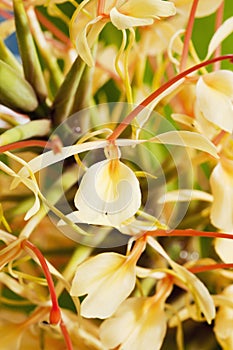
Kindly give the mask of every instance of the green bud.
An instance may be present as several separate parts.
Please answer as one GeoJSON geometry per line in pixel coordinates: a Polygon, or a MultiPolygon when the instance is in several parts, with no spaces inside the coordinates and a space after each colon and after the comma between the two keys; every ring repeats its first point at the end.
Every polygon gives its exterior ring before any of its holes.
{"type": "Polygon", "coordinates": [[[31,121],[25,124],[16,126],[6,131],[1,135],[0,136],[0,146],[19,141],[31,138],[31,137],[40,136],[44,136],[48,134],[50,130],[50,121],[46,119],[40,119],[42,120],[31,121]]]}
{"type": "Polygon", "coordinates": [[[47,89],[44,78],[39,59],[37,53],[34,41],[32,35],[30,31],[30,27],[25,9],[22,0],[13,0],[14,14],[18,44],[23,66],[25,78],[31,84],[35,91],[40,101],[46,100],[47,93],[47,89]]]}
{"type": "Polygon", "coordinates": [[[0,103],[14,110],[22,112],[28,112],[33,111],[37,108],[38,104],[37,98],[31,85],[23,78],[12,68],[7,64],[0,59],[0,103]]]}

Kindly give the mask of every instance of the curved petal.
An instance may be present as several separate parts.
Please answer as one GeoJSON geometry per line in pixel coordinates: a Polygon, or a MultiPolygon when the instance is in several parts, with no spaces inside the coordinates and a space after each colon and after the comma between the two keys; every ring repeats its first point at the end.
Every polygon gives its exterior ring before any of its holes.
{"type": "Polygon", "coordinates": [[[124,1],[124,2],[121,6],[117,6],[118,10],[123,13],[125,14],[129,14],[134,17],[141,18],[147,18],[168,17],[174,15],[175,15],[176,11],[175,7],[173,3],[168,1],[154,0],[144,0],[143,2],[140,0],[130,0],[128,1],[124,1]]]}
{"type": "Polygon", "coordinates": [[[121,344],[119,349],[123,350],[139,350],[143,349],[152,350],[159,350],[162,344],[166,331],[166,315],[164,311],[164,301],[154,302],[153,298],[148,298],[144,297],[140,298],[130,298],[123,302],[113,317],[103,322],[100,329],[100,336],[103,343],[107,348],[115,348],[121,344]]]}
{"type": "Polygon", "coordinates": [[[76,208],[81,212],[79,216],[83,223],[115,226],[133,216],[139,208],[141,204],[141,193],[139,183],[135,175],[131,169],[117,159],[112,160],[105,160],[97,163],[91,166],[84,175],[81,181],[80,186],[75,196],[74,201],[76,208]]]}
{"type": "Polygon", "coordinates": [[[205,59],[206,60],[210,57],[217,48],[223,41],[226,38],[233,32],[233,17],[230,17],[222,24],[214,34],[212,37],[208,47],[208,51],[207,55],[205,59]]]}
{"type": "MultiPolygon", "coordinates": [[[[221,238],[217,238],[215,241],[214,245],[216,253],[218,254],[222,261],[223,261],[226,263],[233,263],[233,253],[232,255],[233,249],[233,240],[225,239],[221,238]]],[[[233,235],[233,232],[232,233],[233,235]]]]}
{"type": "Polygon", "coordinates": [[[81,315],[88,318],[96,317],[101,318],[106,318],[112,315],[116,310],[123,300],[125,300],[134,288],[136,277],[135,265],[131,262],[127,263],[127,259],[125,256],[115,253],[103,253],[89,259],[78,267],[77,271],[72,284],[71,291],[71,295],[78,296],[88,294],[81,305],[81,315]]]}
{"type": "Polygon", "coordinates": [[[125,15],[120,12],[114,7],[110,12],[110,17],[113,24],[116,27],[120,30],[126,29],[138,26],[145,26],[150,25],[154,22],[152,18],[138,18],[126,15],[125,15]]]}

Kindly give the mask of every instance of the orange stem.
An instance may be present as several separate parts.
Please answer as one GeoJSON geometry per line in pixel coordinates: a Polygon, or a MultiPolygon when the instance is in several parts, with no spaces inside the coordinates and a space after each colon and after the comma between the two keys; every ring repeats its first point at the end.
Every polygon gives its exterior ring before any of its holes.
{"type": "MultiPolygon", "coordinates": [[[[216,15],[215,28],[215,33],[217,30],[221,25],[223,21],[224,9],[224,2],[223,0],[217,11],[216,15]]],[[[221,45],[219,45],[215,51],[214,53],[214,57],[221,55],[221,45]]],[[[219,70],[220,68],[220,62],[215,62],[214,66],[214,70],[219,70]]]]}
{"type": "Polygon", "coordinates": [[[32,147],[53,148],[52,147],[51,142],[40,140],[28,140],[24,141],[21,141],[12,143],[2,146],[0,146],[0,153],[7,152],[5,151],[10,151],[21,148],[32,147]]]}
{"type": "Polygon", "coordinates": [[[215,263],[217,264],[207,265],[194,266],[188,269],[189,271],[193,273],[197,273],[209,271],[217,269],[232,268],[233,268],[233,263],[215,263]]]}
{"type": "Polygon", "coordinates": [[[185,34],[183,50],[182,52],[180,66],[180,71],[183,71],[185,67],[187,60],[189,48],[189,44],[192,34],[195,17],[195,15],[199,0],[193,0],[193,2],[189,17],[187,28],[185,34]]]}
{"type": "Polygon", "coordinates": [[[232,239],[233,239],[233,234],[217,232],[197,231],[199,230],[189,229],[183,230],[179,229],[175,229],[173,230],[157,230],[149,232],[146,232],[145,235],[149,236],[162,237],[179,236],[196,237],[194,236],[201,237],[219,238],[232,239]]]}

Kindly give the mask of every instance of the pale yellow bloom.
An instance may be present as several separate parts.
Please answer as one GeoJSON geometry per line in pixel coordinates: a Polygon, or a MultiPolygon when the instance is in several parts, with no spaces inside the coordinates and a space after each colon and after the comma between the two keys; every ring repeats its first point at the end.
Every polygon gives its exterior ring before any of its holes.
{"type": "Polygon", "coordinates": [[[221,70],[215,72],[209,73],[200,77],[196,85],[196,92],[197,104],[204,118],[205,118],[210,122],[221,129],[230,133],[233,131],[233,107],[232,103],[233,97],[233,72],[225,70],[221,70]]]}
{"type": "Polygon", "coordinates": [[[143,297],[139,298],[135,297],[125,300],[120,306],[114,315],[109,319],[103,322],[100,328],[100,336],[103,343],[108,349],[116,348],[120,350],[140,350],[144,349],[151,350],[159,350],[162,344],[166,331],[166,326],[167,318],[164,309],[165,305],[165,301],[171,291],[172,287],[171,283],[165,283],[165,287],[163,284],[159,284],[157,293],[152,297],[143,297]]]}
{"type": "Polygon", "coordinates": [[[222,230],[230,233],[233,232],[233,161],[228,159],[222,159],[216,166],[213,171],[210,178],[210,184],[213,196],[213,202],[211,210],[211,221],[214,226],[222,230]]]}
{"type": "Polygon", "coordinates": [[[214,331],[217,339],[223,350],[229,350],[233,349],[233,331],[232,333],[233,325],[233,305],[232,301],[233,297],[233,285],[231,285],[224,289],[224,290],[222,294],[220,295],[221,299],[220,307],[219,308],[216,316],[215,323],[214,331]]]}
{"type": "MultiPolygon", "coordinates": [[[[199,2],[197,7],[196,16],[199,18],[207,16],[215,12],[219,6],[220,6],[223,1],[224,0],[203,0],[199,2]]],[[[182,13],[185,17],[190,12],[192,4],[193,4],[193,0],[173,0],[171,1],[175,4],[178,13],[182,13]]]]}
{"type": "Polygon", "coordinates": [[[101,31],[107,22],[111,21],[116,28],[122,30],[138,26],[151,25],[154,21],[155,18],[171,16],[175,14],[175,7],[171,2],[158,0],[145,0],[143,3],[139,0],[128,0],[130,1],[120,0],[115,1],[109,0],[105,1],[104,8],[102,9],[102,13],[97,13],[97,0],[84,1],[74,14],[71,26],[71,35],[76,44],[78,53],[88,65],[92,66],[94,63],[90,50],[101,31]]]}
{"type": "Polygon", "coordinates": [[[108,318],[115,312],[118,307],[130,294],[134,288],[136,280],[136,263],[140,255],[144,248],[144,242],[139,242],[135,247],[129,256],[121,255],[113,252],[100,254],[87,260],[78,267],[72,285],[70,293],[74,296],[78,296],[87,295],[81,304],[81,315],[88,318],[108,318]]]}

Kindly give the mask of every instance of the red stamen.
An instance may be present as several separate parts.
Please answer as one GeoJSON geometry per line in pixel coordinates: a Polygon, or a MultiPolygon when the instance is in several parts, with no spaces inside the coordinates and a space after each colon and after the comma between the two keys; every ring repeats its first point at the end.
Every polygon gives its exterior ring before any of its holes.
{"type": "Polygon", "coordinates": [[[217,264],[205,265],[194,266],[188,269],[189,271],[193,273],[197,273],[209,271],[217,269],[233,268],[233,263],[215,263],[217,264]]]}
{"type": "Polygon", "coordinates": [[[228,54],[230,55],[219,56],[221,57],[216,57],[206,61],[200,63],[182,72],[161,86],[151,94],[144,100],[130,113],[128,115],[116,128],[113,132],[107,139],[108,141],[116,140],[120,135],[132,121],[138,114],[140,112],[147,106],[157,97],[163,92],[175,83],[189,74],[203,67],[214,63],[219,61],[228,60],[233,63],[233,54],[228,54]]]}
{"type": "Polygon", "coordinates": [[[52,145],[51,142],[40,140],[27,140],[25,141],[21,141],[12,143],[2,146],[0,146],[0,153],[7,152],[5,151],[10,151],[21,148],[32,147],[39,147],[52,149],[52,145]]]}
{"type": "Polygon", "coordinates": [[[67,347],[67,350],[73,350],[73,348],[71,340],[69,334],[65,325],[62,319],[60,323],[60,328],[63,334],[64,339],[67,347]]]}
{"type": "Polygon", "coordinates": [[[195,15],[199,0],[194,0],[192,6],[189,17],[188,23],[185,34],[183,50],[182,52],[180,66],[180,71],[183,71],[185,67],[187,60],[189,48],[189,44],[192,34],[193,27],[195,18],[195,15]]]}
{"type": "Polygon", "coordinates": [[[50,323],[54,325],[59,324],[61,320],[61,314],[56,294],[53,280],[46,261],[43,255],[37,247],[29,241],[25,240],[22,244],[23,248],[28,248],[35,254],[39,261],[42,269],[46,278],[50,294],[52,305],[52,307],[50,313],[50,323]]]}
{"type": "Polygon", "coordinates": [[[203,237],[218,238],[233,239],[233,234],[219,232],[201,231],[196,230],[192,229],[187,229],[183,230],[179,229],[176,229],[172,230],[157,230],[145,233],[146,236],[163,237],[177,236],[198,237],[203,237]]]}

